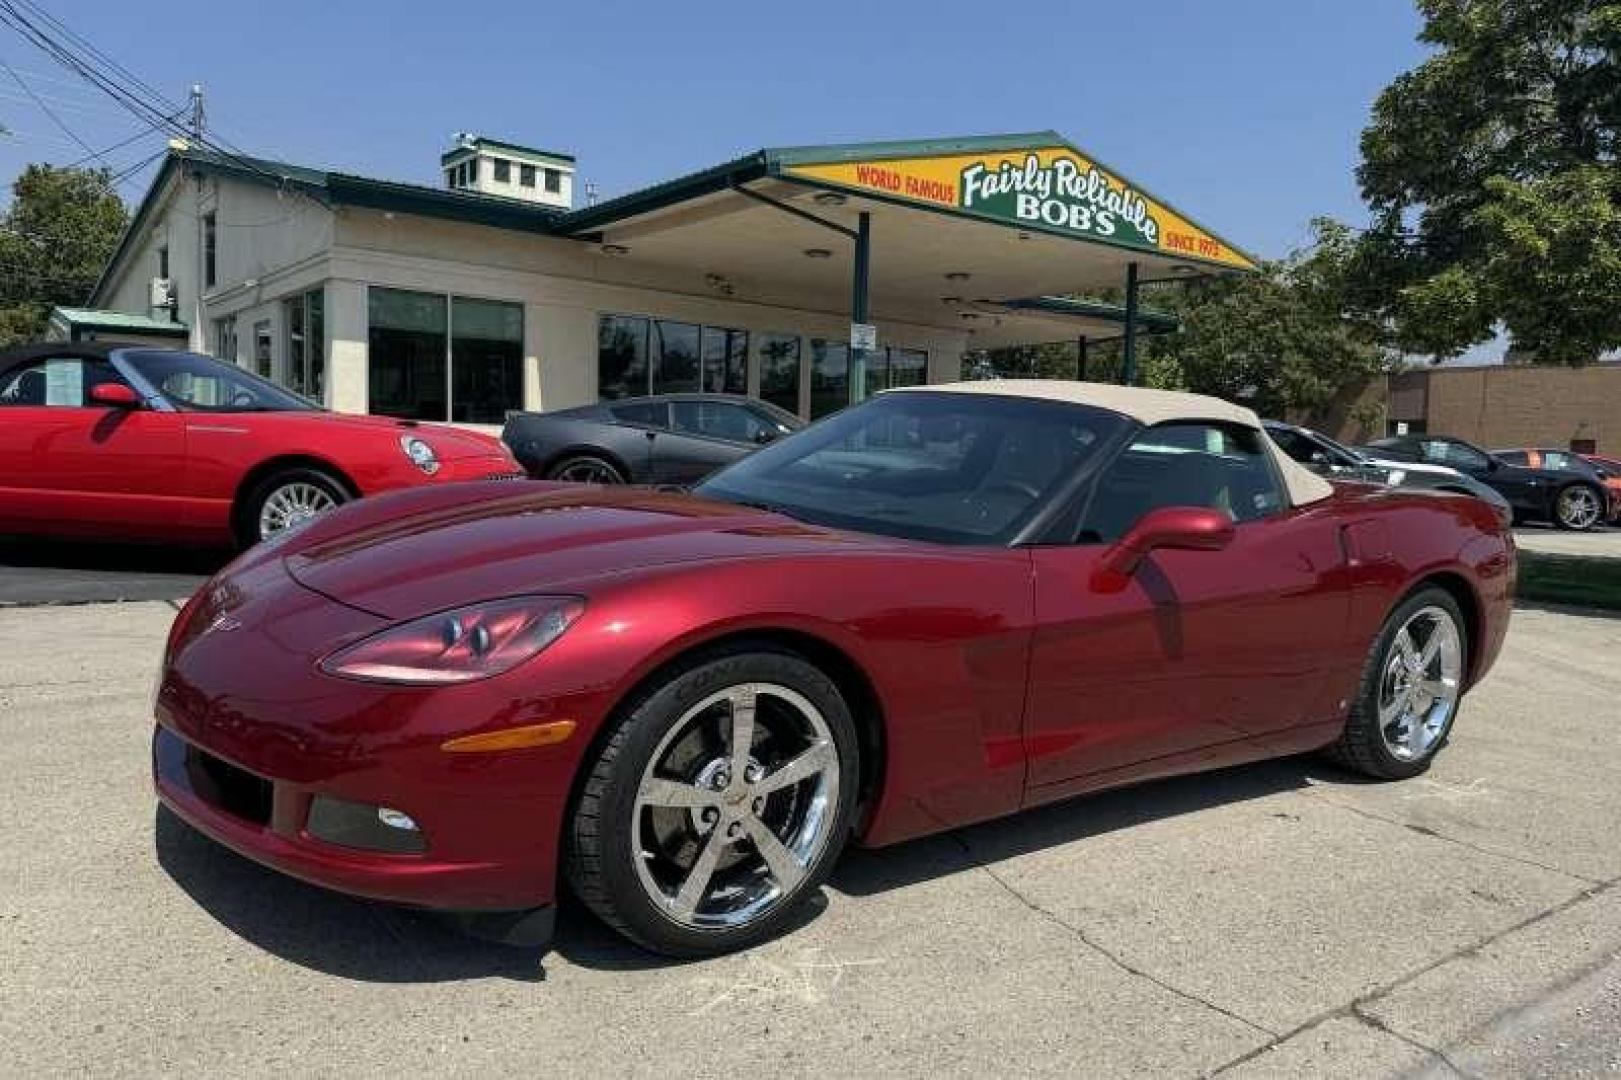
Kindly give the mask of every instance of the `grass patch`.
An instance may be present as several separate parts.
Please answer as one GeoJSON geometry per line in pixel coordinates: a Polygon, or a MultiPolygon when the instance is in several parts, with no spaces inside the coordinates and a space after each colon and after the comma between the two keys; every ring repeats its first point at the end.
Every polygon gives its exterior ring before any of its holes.
{"type": "Polygon", "coordinates": [[[1519,553],[1517,596],[1525,600],[1621,610],[1621,559],[1594,558],[1534,552],[1521,548],[1519,553]]]}

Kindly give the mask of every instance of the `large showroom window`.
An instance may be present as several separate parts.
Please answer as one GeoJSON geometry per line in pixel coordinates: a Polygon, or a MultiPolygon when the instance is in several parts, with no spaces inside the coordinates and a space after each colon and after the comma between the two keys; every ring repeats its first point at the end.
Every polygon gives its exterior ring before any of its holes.
{"type": "Polygon", "coordinates": [[[284,332],[286,367],[282,382],[288,389],[316,401],[324,401],[324,289],[318,288],[283,300],[284,332]]]}
{"type": "Polygon", "coordinates": [[[448,417],[447,334],[448,297],[441,295],[380,288],[368,289],[369,412],[408,419],[443,420],[448,417]]]}
{"type": "Polygon", "coordinates": [[[760,367],[759,394],[760,398],[792,413],[799,414],[801,346],[799,337],[795,335],[767,334],[762,336],[760,351],[760,367]]]}
{"type": "Polygon", "coordinates": [[[507,410],[523,408],[523,309],[521,304],[457,297],[451,300],[451,420],[457,422],[495,424],[505,423],[507,410]]]}
{"type": "Polygon", "coordinates": [[[734,393],[746,393],[748,335],[746,331],[634,316],[606,315],[599,320],[599,397],[605,400],[654,394],[702,391],[734,393]]]}
{"type": "Polygon", "coordinates": [[[374,287],[368,290],[369,406],[372,413],[411,419],[497,424],[503,421],[508,410],[522,408],[523,309],[521,304],[374,287]]]}
{"type": "Polygon", "coordinates": [[[810,343],[810,419],[816,419],[837,411],[849,404],[850,385],[849,352],[847,343],[811,338],[810,343]]]}

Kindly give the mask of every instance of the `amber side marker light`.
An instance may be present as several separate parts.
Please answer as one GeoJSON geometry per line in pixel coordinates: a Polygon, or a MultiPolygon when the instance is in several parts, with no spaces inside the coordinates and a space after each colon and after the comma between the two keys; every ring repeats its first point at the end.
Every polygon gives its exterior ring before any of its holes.
{"type": "Polygon", "coordinates": [[[446,752],[459,753],[487,752],[555,745],[569,739],[578,725],[574,720],[560,720],[459,737],[444,742],[440,748],[446,752]]]}

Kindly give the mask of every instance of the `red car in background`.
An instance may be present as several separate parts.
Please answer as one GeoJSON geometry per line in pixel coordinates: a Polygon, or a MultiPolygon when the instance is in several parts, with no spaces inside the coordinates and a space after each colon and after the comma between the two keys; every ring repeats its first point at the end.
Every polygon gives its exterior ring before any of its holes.
{"type": "Polygon", "coordinates": [[[231,364],[184,351],[93,343],[47,343],[0,351],[0,535],[249,545],[353,499],[387,490],[462,480],[520,477],[523,472],[499,438],[453,428],[384,418],[335,414],[231,364]]]}
{"type": "Polygon", "coordinates": [[[1621,458],[1593,453],[1594,454],[1577,454],[1599,472],[1609,493],[1612,510],[1612,523],[1621,524],[1621,458]]]}
{"type": "Polygon", "coordinates": [[[1418,776],[1447,742],[1463,696],[1492,666],[1508,625],[1516,556],[1500,512],[1473,496],[1325,481],[1280,452],[1252,412],[1209,397],[1032,379],[890,390],[764,448],[682,494],[580,484],[468,485],[367,499],[246,554],[193,597],[170,630],[156,702],[153,765],[159,798],[189,824],[241,853],[309,882],[368,897],[477,915],[471,928],[509,938],[544,939],[562,882],[608,924],[651,949],[692,956],[745,947],[787,929],[850,838],[875,847],[1131,782],[1328,747],[1344,765],[1381,780],[1418,776]]]}

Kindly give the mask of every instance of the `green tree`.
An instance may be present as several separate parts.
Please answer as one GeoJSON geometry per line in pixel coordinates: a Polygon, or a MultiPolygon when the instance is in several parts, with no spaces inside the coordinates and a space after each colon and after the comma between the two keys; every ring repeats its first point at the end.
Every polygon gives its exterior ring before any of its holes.
{"type": "Polygon", "coordinates": [[[126,208],[112,186],[110,173],[103,169],[76,169],[39,164],[29,165],[14,183],[12,203],[0,218],[0,345],[39,339],[52,306],[83,304],[113,251],[128,219],[126,208]]]}
{"type": "Polygon", "coordinates": [[[1146,339],[1145,382],[1242,401],[1266,416],[1294,415],[1314,422],[1361,392],[1372,377],[1390,368],[1391,356],[1378,342],[1378,325],[1349,311],[1345,299],[1359,244],[1349,228],[1328,218],[1313,221],[1314,243],[1284,260],[1264,264],[1256,274],[1197,279],[1165,287],[1153,297],[1152,306],[1180,315],[1183,325],[1179,334],[1146,339]]]}
{"type": "Polygon", "coordinates": [[[1621,344],[1621,264],[1621,177],[1617,177],[1621,129],[1621,4],[1584,0],[1417,0],[1425,24],[1419,38],[1435,53],[1381,92],[1362,138],[1358,179],[1374,220],[1359,244],[1347,302],[1385,320],[1395,344],[1404,350],[1447,357],[1491,338],[1502,324],[1517,347],[1549,362],[1584,363],[1621,344]]]}

